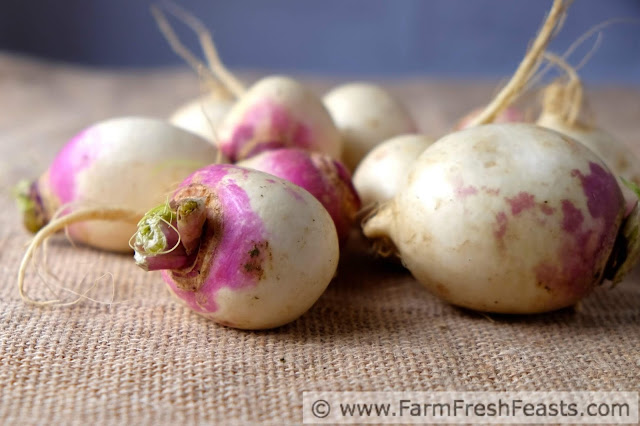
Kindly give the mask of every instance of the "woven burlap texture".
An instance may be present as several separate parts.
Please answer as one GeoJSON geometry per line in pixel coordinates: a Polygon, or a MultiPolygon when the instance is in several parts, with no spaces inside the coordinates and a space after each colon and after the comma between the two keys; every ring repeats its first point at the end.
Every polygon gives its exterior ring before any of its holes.
{"type": "MultiPolygon", "coordinates": [[[[72,307],[53,309],[28,306],[19,299],[15,277],[29,235],[23,230],[8,189],[21,178],[32,178],[43,172],[63,142],[83,127],[102,118],[129,114],[167,116],[173,108],[198,93],[197,79],[186,70],[119,72],[78,69],[2,56],[0,61],[0,247],[0,424],[98,424],[253,423],[301,423],[303,390],[379,391],[498,390],[637,390],[640,386],[640,281],[635,274],[613,290],[600,287],[577,308],[531,317],[485,316],[448,306],[424,290],[399,266],[377,261],[364,253],[357,239],[345,250],[337,278],[313,308],[296,322],[275,330],[259,332],[240,331],[219,326],[188,311],[169,297],[158,274],[137,270],[129,256],[104,253],[82,247],[74,248],[62,237],[55,237],[49,247],[49,266],[60,282],[81,291],[94,286],[89,295],[105,304],[85,300],[72,307]]],[[[461,114],[487,101],[496,84],[466,84],[417,80],[384,83],[407,103],[424,131],[436,136],[446,131],[461,114]]],[[[640,90],[607,88],[591,92],[594,113],[626,142],[640,142],[640,90]]],[[[49,295],[31,269],[27,279],[28,292],[36,298],[49,295]]],[[[335,82],[307,79],[319,93],[335,82]]]]}

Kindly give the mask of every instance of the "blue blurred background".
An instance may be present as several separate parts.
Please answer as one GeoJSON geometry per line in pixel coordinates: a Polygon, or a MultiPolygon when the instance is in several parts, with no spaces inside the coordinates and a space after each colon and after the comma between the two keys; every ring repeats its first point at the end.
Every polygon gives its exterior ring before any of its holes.
{"type": "MultiPolygon", "coordinates": [[[[551,5],[551,0],[183,0],[178,3],[200,17],[212,32],[223,60],[230,68],[347,76],[425,76],[456,78],[502,78],[512,73],[551,5]]],[[[3,0],[0,15],[0,49],[85,65],[120,67],[148,67],[183,63],[172,52],[158,30],[149,11],[150,2],[143,0],[3,0]]],[[[554,51],[563,52],[583,33],[593,26],[611,18],[636,19],[635,23],[617,23],[604,29],[600,46],[581,73],[585,81],[640,85],[640,0],[575,0],[562,30],[551,46],[554,51]]],[[[174,20],[179,34],[191,48],[198,49],[196,38],[183,26],[174,20]]],[[[575,66],[593,45],[595,38],[591,38],[569,58],[575,66]]]]}

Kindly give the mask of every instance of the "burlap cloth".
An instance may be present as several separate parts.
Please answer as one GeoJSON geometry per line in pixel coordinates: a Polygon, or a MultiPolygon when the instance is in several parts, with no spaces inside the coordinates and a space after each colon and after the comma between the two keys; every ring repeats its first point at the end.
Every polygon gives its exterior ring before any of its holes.
{"type": "MultiPolygon", "coordinates": [[[[83,291],[103,304],[85,300],[72,307],[54,309],[26,306],[18,296],[15,277],[28,235],[22,228],[8,190],[19,178],[38,176],[66,140],[83,127],[102,118],[130,114],[163,116],[198,92],[198,81],[186,69],[151,72],[112,72],[81,69],[0,56],[0,333],[0,424],[48,424],[123,423],[138,424],[264,422],[276,424],[302,422],[302,392],[306,390],[376,391],[389,390],[633,390],[640,388],[640,281],[636,273],[615,289],[599,288],[576,309],[529,317],[485,316],[452,307],[432,296],[399,267],[376,261],[360,251],[357,241],[345,250],[337,278],[314,307],[298,321],[275,330],[259,332],[238,331],[214,324],[179,306],[169,297],[158,274],[143,272],[134,266],[129,256],[108,254],[81,247],[74,249],[60,236],[51,241],[49,267],[64,285],[83,291]]],[[[409,105],[424,132],[439,136],[467,109],[486,102],[497,83],[459,84],[418,79],[385,83],[409,105]]],[[[589,92],[597,118],[623,140],[640,145],[640,91],[636,88],[604,88],[589,92]]],[[[37,297],[49,295],[33,272],[26,278],[30,294],[37,297]]],[[[310,79],[311,86],[320,92],[335,82],[310,79]]]]}

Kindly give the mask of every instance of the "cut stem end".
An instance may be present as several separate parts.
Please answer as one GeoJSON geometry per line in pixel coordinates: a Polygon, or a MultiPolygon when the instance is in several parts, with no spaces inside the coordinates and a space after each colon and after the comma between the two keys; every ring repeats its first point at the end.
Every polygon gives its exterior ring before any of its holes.
{"type": "Polygon", "coordinates": [[[192,264],[195,258],[206,219],[206,209],[205,200],[201,198],[187,198],[182,200],[159,206],[149,211],[138,224],[138,230],[132,238],[133,242],[131,246],[135,251],[134,258],[138,266],[147,271],[169,269],[173,270],[186,268],[192,264]]]}
{"type": "Polygon", "coordinates": [[[40,194],[37,181],[31,182],[24,180],[16,185],[13,191],[19,211],[23,214],[23,223],[26,229],[32,233],[36,233],[48,223],[48,219],[45,210],[40,194]]]}

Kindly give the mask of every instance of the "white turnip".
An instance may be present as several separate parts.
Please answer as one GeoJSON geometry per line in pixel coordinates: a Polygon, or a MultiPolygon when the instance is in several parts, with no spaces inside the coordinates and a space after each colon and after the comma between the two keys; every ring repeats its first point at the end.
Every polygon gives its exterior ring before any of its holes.
{"type": "Polygon", "coordinates": [[[561,0],[556,0],[537,38],[510,81],[480,115],[472,119],[467,129],[445,136],[424,151],[414,164],[407,177],[406,186],[390,201],[371,214],[363,225],[364,234],[390,246],[387,251],[395,251],[419,282],[452,304],[481,311],[505,313],[533,313],[550,311],[575,304],[605,279],[619,280],[637,259],[637,214],[630,215],[623,224],[625,213],[624,199],[616,180],[601,159],[585,146],[567,136],[535,125],[518,123],[490,124],[515,98],[533,73],[567,5],[561,0]]]}
{"type": "Polygon", "coordinates": [[[368,238],[389,238],[402,261],[420,283],[452,304],[481,311],[507,313],[532,313],[549,311],[572,305],[586,295],[605,278],[607,263],[612,256],[625,211],[623,197],[616,180],[601,159],[581,144],[564,135],[530,124],[495,124],[476,127],[447,135],[425,150],[414,164],[405,186],[394,199],[381,207],[362,226],[368,238]]]}
{"type": "Polygon", "coordinates": [[[350,170],[354,170],[364,156],[372,149],[381,142],[398,135],[417,132],[417,127],[413,119],[404,106],[390,94],[382,88],[374,84],[358,82],[345,84],[334,88],[323,97],[323,101],[340,133],[343,141],[343,149],[342,158],[345,164],[350,170]]]}
{"type": "Polygon", "coordinates": [[[381,143],[369,152],[362,160],[356,169],[353,176],[353,183],[362,201],[362,206],[369,206],[375,203],[382,203],[394,197],[399,189],[403,187],[406,176],[412,165],[421,153],[434,142],[430,137],[417,134],[409,134],[394,137],[381,143]]]}

